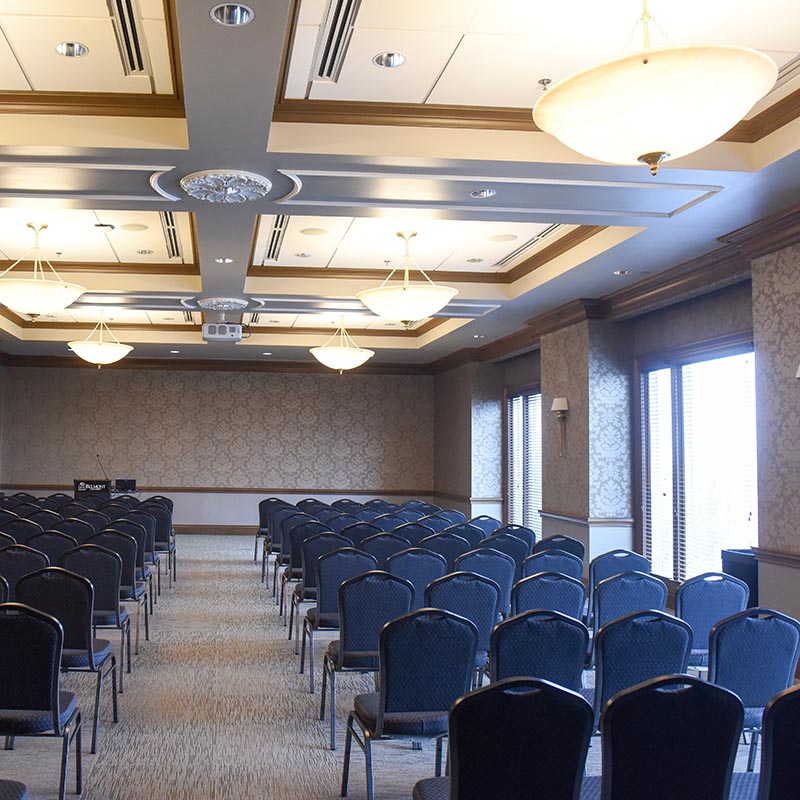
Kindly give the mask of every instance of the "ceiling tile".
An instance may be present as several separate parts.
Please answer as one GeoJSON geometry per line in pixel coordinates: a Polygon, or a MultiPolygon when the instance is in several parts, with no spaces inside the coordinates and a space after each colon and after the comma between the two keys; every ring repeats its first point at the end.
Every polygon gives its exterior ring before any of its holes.
{"type": "Polygon", "coordinates": [[[356,28],[409,29],[432,31],[447,31],[462,32],[469,24],[473,16],[485,0],[437,0],[433,3],[429,0],[403,0],[403,2],[385,2],[385,0],[362,0],[356,22],[356,28]]]}

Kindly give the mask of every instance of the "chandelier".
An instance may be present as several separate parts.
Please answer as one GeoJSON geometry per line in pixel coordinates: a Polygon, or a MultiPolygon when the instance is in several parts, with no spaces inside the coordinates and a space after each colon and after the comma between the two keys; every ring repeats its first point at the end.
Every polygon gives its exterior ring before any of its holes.
{"type": "Polygon", "coordinates": [[[96,364],[99,368],[103,365],[119,361],[133,350],[133,346],[121,343],[105,323],[101,312],[100,320],[85,340],[68,342],[68,348],[82,359],[90,363],[96,364]],[[104,332],[111,338],[104,340],[104,332]],[[93,339],[94,334],[97,333],[97,338],[93,339]]]}
{"type": "Polygon", "coordinates": [[[47,224],[36,225],[30,222],[26,225],[33,230],[35,236],[33,250],[33,278],[6,277],[6,275],[25,259],[31,251],[27,252],[0,274],[0,302],[14,312],[35,316],[62,311],[73,303],[86,291],[85,287],[75,284],[64,282],[47,259],[42,259],[40,255],[39,238],[40,232],[48,227],[47,224]],[[56,278],[48,278],[42,262],[46,265],[56,278]]]}
{"type": "Polygon", "coordinates": [[[420,271],[427,283],[411,284],[409,280],[409,270],[412,262],[409,253],[409,240],[416,236],[416,232],[397,232],[397,236],[405,240],[405,253],[403,261],[403,271],[404,275],[402,284],[388,284],[393,275],[400,267],[395,267],[379,287],[358,292],[356,296],[363,304],[377,315],[388,320],[402,322],[406,324],[432,316],[446,306],[459,291],[450,287],[435,284],[421,268],[414,262],[414,268],[420,271]]]}
{"type": "Polygon", "coordinates": [[[650,49],[650,26],[653,17],[648,13],[647,0],[643,0],[642,22],[644,34],[644,48],[642,52],[595,66],[564,79],[548,89],[546,79],[539,81],[545,89],[533,108],[534,121],[540,129],[553,135],[569,147],[593,159],[618,164],[646,163],[654,176],[661,162],[687,155],[713,142],[732,128],[773,85],[777,77],[777,66],[767,55],[746,47],[712,45],[650,49]]]}
{"type": "Polygon", "coordinates": [[[311,348],[310,353],[322,364],[341,373],[345,370],[353,369],[363,364],[374,355],[374,351],[358,347],[346,331],[342,317],[338,328],[328,341],[322,346],[311,348]]]}

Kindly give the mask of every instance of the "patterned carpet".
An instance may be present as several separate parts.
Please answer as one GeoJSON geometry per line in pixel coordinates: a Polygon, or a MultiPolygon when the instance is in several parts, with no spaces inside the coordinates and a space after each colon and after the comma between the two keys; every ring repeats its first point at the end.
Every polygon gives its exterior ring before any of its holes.
{"type": "MultiPolygon", "coordinates": [[[[251,536],[181,536],[179,542],[179,580],[171,590],[165,588],[151,626],[151,642],[144,643],[120,698],[120,724],[111,723],[110,694],[104,696],[99,754],[89,755],[94,678],[72,675],[63,680],[64,687],[78,692],[84,715],[84,799],[89,800],[193,800],[201,798],[308,800],[339,797],[345,719],[355,693],[371,690],[370,677],[343,675],[337,682],[338,750],[327,749],[328,723],[318,721],[319,694],[309,695],[307,677],[298,674],[298,663],[270,594],[259,581],[259,570],[253,562],[251,536]]],[[[374,748],[375,789],[379,800],[407,800],[416,780],[433,775],[433,745],[425,743],[422,751],[412,751],[408,741],[378,742],[374,748]]],[[[26,782],[33,799],[56,799],[61,743],[54,740],[20,739],[14,752],[0,752],[0,776],[26,782]]],[[[363,755],[354,747],[349,796],[357,800],[365,796],[363,755]]],[[[318,680],[324,650],[332,635],[317,635],[316,647],[318,680]]],[[[590,750],[588,774],[598,774],[599,745],[590,750]]],[[[68,790],[74,789],[74,758],[68,790]]]]}

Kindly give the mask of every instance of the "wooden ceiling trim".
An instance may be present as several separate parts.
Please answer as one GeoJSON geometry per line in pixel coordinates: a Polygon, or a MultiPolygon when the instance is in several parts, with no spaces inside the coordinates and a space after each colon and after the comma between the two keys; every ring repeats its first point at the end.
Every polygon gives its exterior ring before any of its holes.
{"type": "MultiPolygon", "coordinates": [[[[173,275],[177,276],[200,275],[199,266],[195,263],[148,263],[136,264],[128,262],[90,262],[66,261],[53,264],[59,273],[88,273],[142,275],[173,275]]],[[[23,262],[16,266],[15,270],[23,272],[33,272],[32,262],[23,262]]],[[[0,270],[5,270],[15,262],[8,260],[0,260],[0,270]]]]}
{"type": "Polygon", "coordinates": [[[759,257],[796,244],[800,243],[800,202],[744,227],[728,233],[717,240],[731,245],[746,258],[751,259],[759,257]]]}

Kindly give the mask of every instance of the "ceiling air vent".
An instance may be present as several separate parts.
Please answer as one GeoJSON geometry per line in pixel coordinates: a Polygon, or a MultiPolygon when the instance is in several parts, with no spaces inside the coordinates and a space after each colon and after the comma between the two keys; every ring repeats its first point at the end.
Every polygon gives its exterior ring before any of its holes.
{"type": "Polygon", "coordinates": [[[148,74],[144,41],[139,31],[138,26],[139,15],[135,0],[108,0],[109,9],[112,17],[119,51],[123,66],[126,75],[148,74]]]}
{"type": "Polygon", "coordinates": [[[164,236],[167,252],[169,258],[177,258],[182,257],[179,235],[175,221],[173,212],[168,211],[166,212],[159,212],[160,219],[164,236]]]}
{"type": "Polygon", "coordinates": [[[288,224],[288,215],[276,215],[269,237],[262,264],[268,261],[278,261],[282,245],[288,224]]]}
{"type": "Polygon", "coordinates": [[[193,314],[191,311],[186,310],[182,312],[184,317],[184,322],[190,323],[194,323],[194,319],[193,314]]]}
{"type": "Polygon", "coordinates": [[[527,251],[535,245],[539,243],[544,239],[549,237],[562,226],[559,224],[554,224],[549,226],[541,232],[521,245],[513,251],[498,261],[494,266],[499,267],[503,267],[513,263],[523,255],[527,251]]]}
{"type": "Polygon", "coordinates": [[[328,0],[327,11],[324,24],[321,28],[317,43],[315,65],[312,80],[318,80],[337,83],[352,35],[361,0],[328,0]]]}

